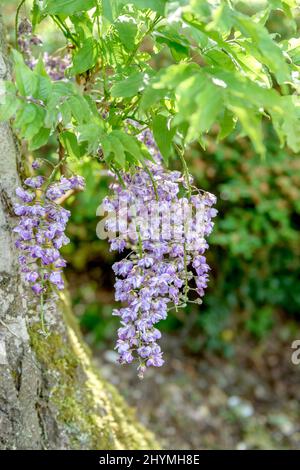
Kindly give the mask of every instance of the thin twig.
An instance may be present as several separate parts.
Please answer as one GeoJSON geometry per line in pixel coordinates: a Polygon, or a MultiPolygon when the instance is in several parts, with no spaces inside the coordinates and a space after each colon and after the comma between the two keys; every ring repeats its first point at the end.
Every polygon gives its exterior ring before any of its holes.
{"type": "Polygon", "coordinates": [[[187,164],[184,157],[183,152],[183,151],[179,146],[175,144],[175,149],[176,149],[182,164],[185,176],[186,182],[187,185],[189,198],[191,197],[191,193],[192,193],[191,189],[190,180],[190,175],[187,164]]]}
{"type": "Polygon", "coordinates": [[[59,140],[59,146],[58,150],[59,160],[61,164],[59,168],[60,170],[61,175],[64,176],[66,175],[66,170],[65,159],[66,161],[65,154],[65,149],[59,140]]]}
{"type": "Polygon", "coordinates": [[[81,191],[83,191],[83,189],[77,188],[75,189],[71,189],[67,191],[64,195],[54,201],[56,204],[61,205],[68,199],[73,195],[81,191]]]}
{"type": "Polygon", "coordinates": [[[0,323],[14,336],[19,339],[19,336],[15,334],[5,322],[1,319],[0,318],[0,323]]]}
{"type": "Polygon", "coordinates": [[[132,51],[125,65],[127,66],[130,65],[136,54],[142,42],[146,36],[152,32],[158,22],[162,19],[160,15],[157,14],[153,21],[145,33],[141,38],[137,44],[132,51]]]}

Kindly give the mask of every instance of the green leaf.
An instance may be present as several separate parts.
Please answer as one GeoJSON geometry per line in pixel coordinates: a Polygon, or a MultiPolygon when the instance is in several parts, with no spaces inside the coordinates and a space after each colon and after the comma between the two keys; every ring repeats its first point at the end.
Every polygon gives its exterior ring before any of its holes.
{"type": "Polygon", "coordinates": [[[143,93],[142,100],[141,98],[140,108],[145,111],[151,108],[158,101],[164,98],[172,96],[173,91],[179,84],[199,70],[198,66],[194,64],[181,63],[181,64],[172,65],[168,67],[163,69],[155,76],[151,79],[149,84],[143,93]],[[171,92],[167,91],[170,90],[171,92]]]}
{"type": "Polygon", "coordinates": [[[42,10],[40,5],[39,0],[34,0],[34,1],[31,14],[32,22],[32,27],[34,32],[36,27],[41,21],[43,16],[42,14],[42,10]]]}
{"type": "Polygon", "coordinates": [[[35,96],[38,89],[38,77],[24,62],[23,56],[17,51],[13,49],[12,53],[14,61],[15,67],[15,78],[18,90],[21,95],[26,96],[35,96]]]}
{"type": "Polygon", "coordinates": [[[118,32],[121,42],[126,50],[129,52],[133,51],[135,47],[135,40],[138,29],[135,19],[128,15],[121,15],[115,23],[115,26],[118,32]]]}
{"type": "Polygon", "coordinates": [[[233,25],[233,18],[234,10],[229,7],[227,3],[228,2],[223,2],[213,13],[213,22],[210,24],[208,29],[211,30],[217,29],[219,33],[226,37],[230,34],[231,29],[233,25]]]}
{"type": "Polygon", "coordinates": [[[194,75],[195,73],[200,71],[200,67],[196,64],[181,63],[181,64],[172,65],[161,70],[153,81],[152,86],[156,89],[162,88],[171,89],[176,87],[182,83],[186,79],[194,75]]]}
{"type": "Polygon", "coordinates": [[[31,103],[23,103],[23,105],[19,110],[16,116],[15,123],[16,128],[22,129],[23,128],[30,123],[36,118],[37,112],[37,106],[31,103]]]}
{"type": "Polygon", "coordinates": [[[39,107],[36,107],[36,113],[34,119],[28,124],[23,126],[22,130],[21,131],[22,138],[30,142],[33,138],[40,130],[43,125],[45,114],[45,110],[39,107]]]}
{"type": "Polygon", "coordinates": [[[135,72],[125,79],[115,83],[111,89],[111,96],[116,98],[120,97],[124,98],[131,97],[142,91],[149,82],[149,74],[140,72],[135,72]]]}
{"type": "MultiPolygon", "coordinates": [[[[234,65],[234,60],[250,79],[255,81],[260,84],[264,87],[268,88],[272,87],[272,80],[270,75],[266,67],[251,54],[251,45],[249,46],[247,42],[243,41],[243,49],[239,46],[233,44],[231,47],[232,56],[231,61],[232,65],[234,65]]],[[[236,69],[236,66],[232,67],[236,69]]]]}
{"type": "Polygon", "coordinates": [[[231,134],[234,129],[236,125],[236,119],[231,112],[227,109],[225,109],[223,117],[220,119],[219,124],[220,128],[218,136],[218,141],[219,141],[231,134]]]}
{"type": "Polygon", "coordinates": [[[52,87],[51,81],[46,72],[43,63],[40,58],[38,62],[33,71],[25,64],[23,57],[18,51],[13,50],[13,55],[15,66],[15,73],[16,83],[19,91],[21,95],[26,96],[32,96],[46,102],[51,93],[52,87]]]}
{"type": "Polygon", "coordinates": [[[51,95],[52,89],[52,85],[51,80],[47,77],[42,76],[38,76],[37,89],[35,95],[36,98],[41,100],[46,103],[48,99],[51,95]]]}
{"type": "Polygon", "coordinates": [[[163,16],[164,17],[166,4],[168,0],[130,0],[126,2],[121,2],[124,3],[130,3],[134,5],[138,8],[142,10],[145,9],[150,9],[154,11],[163,16]]]}
{"type": "Polygon", "coordinates": [[[107,135],[106,135],[102,137],[101,142],[101,146],[103,153],[104,158],[108,164],[112,159],[112,148],[111,143],[107,135]]]}
{"type": "Polygon", "coordinates": [[[207,132],[216,121],[218,115],[223,105],[223,99],[221,87],[216,86],[212,84],[208,79],[204,86],[195,97],[195,102],[197,107],[197,111],[191,116],[190,123],[190,127],[188,132],[187,139],[193,139],[203,132],[207,132]]]}
{"type": "Polygon", "coordinates": [[[80,125],[77,129],[79,135],[78,142],[87,142],[88,146],[87,149],[88,153],[95,154],[98,150],[101,142],[102,145],[102,140],[104,137],[104,133],[101,127],[100,123],[93,122],[86,124],[80,125]]]}
{"type": "Polygon", "coordinates": [[[143,161],[143,154],[142,156],[141,150],[137,141],[134,137],[122,131],[116,130],[115,130],[109,135],[115,135],[121,142],[125,150],[134,157],[136,163],[139,163],[142,159],[143,161]]]}
{"type": "Polygon", "coordinates": [[[145,111],[149,110],[152,106],[160,100],[166,97],[168,93],[166,89],[155,89],[150,86],[148,86],[143,93],[142,98],[140,102],[140,109],[144,111],[145,111]]]}
{"type": "Polygon", "coordinates": [[[280,98],[282,103],[282,108],[284,111],[284,118],[283,122],[282,127],[283,132],[285,133],[288,146],[295,152],[299,152],[300,148],[300,115],[299,110],[297,116],[297,103],[294,103],[293,96],[283,96],[280,98]]]}
{"type": "Polygon", "coordinates": [[[64,101],[60,106],[60,111],[62,118],[62,120],[65,126],[71,122],[72,116],[71,109],[69,105],[68,101],[64,101]]]}
{"type": "Polygon", "coordinates": [[[50,129],[42,127],[39,131],[32,139],[29,144],[29,150],[32,151],[37,149],[47,144],[49,139],[50,133],[50,129]]]}
{"type": "Polygon", "coordinates": [[[55,97],[65,98],[73,95],[75,92],[74,84],[70,82],[64,81],[57,81],[53,83],[53,95],[55,95],[55,97]]]}
{"type": "Polygon", "coordinates": [[[108,19],[111,24],[114,20],[114,17],[112,8],[111,1],[109,0],[102,0],[102,13],[104,17],[104,18],[108,19]]]}
{"type": "Polygon", "coordinates": [[[232,106],[231,109],[238,118],[243,128],[246,133],[250,138],[256,150],[260,155],[265,156],[265,147],[263,142],[262,125],[261,120],[261,116],[259,116],[252,110],[248,108],[244,107],[232,106]]]}
{"type": "Polygon", "coordinates": [[[207,24],[198,20],[195,16],[187,12],[188,13],[183,13],[182,17],[183,21],[200,32],[204,37],[201,38],[201,47],[206,47],[205,42],[211,42],[212,46],[216,44],[219,48],[226,47],[226,41],[223,40],[222,36],[218,30],[211,30],[207,28],[207,24]],[[205,38],[206,35],[206,40],[205,38]]]}
{"type": "Polygon", "coordinates": [[[85,40],[93,36],[93,23],[88,13],[86,12],[80,12],[71,16],[70,19],[74,27],[77,36],[80,43],[84,43],[85,40]]]}
{"type": "Polygon", "coordinates": [[[60,140],[67,153],[70,157],[80,158],[81,156],[81,150],[79,145],[78,144],[77,139],[74,133],[67,131],[65,131],[60,134],[60,140]]]}
{"type": "Polygon", "coordinates": [[[82,124],[88,122],[91,118],[91,112],[87,102],[82,96],[78,95],[74,95],[69,98],[68,103],[70,107],[73,116],[79,124],[82,124]]]}
{"type": "MultiPolygon", "coordinates": [[[[69,114],[71,113],[70,98],[76,94],[76,90],[74,84],[70,82],[61,81],[57,81],[52,83],[52,90],[51,94],[48,99],[46,108],[47,114],[45,120],[45,126],[50,128],[56,125],[60,108],[67,101],[69,109],[69,114]]],[[[68,124],[71,120],[71,116],[68,122],[68,124]]]]}
{"type": "Polygon", "coordinates": [[[166,116],[157,114],[159,115],[154,116],[152,126],[153,124],[153,134],[157,145],[167,165],[168,165],[169,160],[172,150],[172,142],[176,129],[170,129],[168,125],[168,119],[166,116]]]}
{"type": "Polygon", "coordinates": [[[96,6],[96,0],[47,0],[44,10],[45,13],[52,14],[71,15],[77,12],[82,11],[87,11],[96,6]]]}
{"type": "MultiPolygon", "coordinates": [[[[290,20],[293,20],[293,16],[292,9],[297,7],[299,6],[297,0],[269,0],[269,5],[271,9],[272,6],[272,8],[281,10],[288,16],[290,20]]],[[[295,21],[292,21],[291,26],[294,26],[295,21]]]]}
{"type": "Polygon", "coordinates": [[[103,17],[109,21],[111,23],[113,23],[116,18],[118,17],[122,10],[124,5],[123,6],[124,0],[102,0],[102,11],[103,17]]]}
{"type": "MultiPolygon", "coordinates": [[[[257,23],[255,23],[249,18],[243,15],[238,15],[237,13],[235,20],[235,26],[240,30],[243,35],[250,37],[254,47],[256,46],[261,57],[258,54],[257,58],[264,62],[275,75],[279,83],[282,83],[290,78],[290,74],[289,69],[282,52],[279,46],[275,42],[265,27],[257,23]]],[[[255,49],[251,49],[254,56],[255,54],[255,49]]]]}
{"type": "Polygon", "coordinates": [[[0,99],[1,97],[0,114],[0,121],[7,121],[13,116],[14,116],[21,105],[20,100],[18,100],[15,93],[12,93],[7,90],[7,86],[6,89],[3,94],[3,96],[1,92],[0,99]]]}
{"type": "Polygon", "coordinates": [[[125,168],[126,158],[123,145],[123,144],[115,134],[111,133],[108,137],[111,149],[111,151],[114,155],[114,160],[119,164],[121,168],[125,168]]]}
{"type": "Polygon", "coordinates": [[[289,57],[290,57],[295,65],[299,66],[300,64],[300,38],[291,38],[286,42],[286,46],[289,57]]]}
{"type": "Polygon", "coordinates": [[[40,56],[34,68],[34,70],[35,74],[48,78],[49,78],[45,68],[44,63],[41,56],[40,56]]]}
{"type": "Polygon", "coordinates": [[[97,62],[98,58],[98,45],[97,41],[93,38],[89,36],[83,43],[82,47],[76,51],[73,57],[73,65],[69,72],[70,76],[79,74],[89,70],[94,67],[97,62]]]}
{"type": "Polygon", "coordinates": [[[168,26],[164,26],[156,30],[154,34],[155,38],[158,43],[165,44],[169,47],[174,58],[177,61],[183,60],[189,56],[189,48],[190,46],[188,40],[184,36],[179,34],[174,26],[172,27],[168,26]]]}

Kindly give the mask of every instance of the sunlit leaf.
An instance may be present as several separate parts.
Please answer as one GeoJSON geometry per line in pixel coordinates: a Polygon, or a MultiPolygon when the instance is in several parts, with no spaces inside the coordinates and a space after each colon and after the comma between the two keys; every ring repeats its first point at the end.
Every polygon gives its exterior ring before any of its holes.
{"type": "Polygon", "coordinates": [[[86,11],[96,6],[96,0],[46,0],[46,4],[44,9],[44,13],[53,14],[58,14],[71,15],[77,12],[82,11],[86,11]]]}

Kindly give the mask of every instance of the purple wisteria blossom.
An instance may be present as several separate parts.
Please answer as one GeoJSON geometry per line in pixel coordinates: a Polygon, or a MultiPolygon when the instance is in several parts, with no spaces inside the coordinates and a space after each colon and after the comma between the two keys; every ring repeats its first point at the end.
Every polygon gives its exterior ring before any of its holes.
{"type": "Polygon", "coordinates": [[[34,170],[36,170],[40,168],[41,164],[39,160],[35,160],[31,163],[33,164],[31,165],[34,170]]]}
{"type": "MultiPolygon", "coordinates": [[[[56,199],[62,196],[70,189],[76,189],[80,190],[84,188],[84,179],[80,176],[73,176],[69,178],[62,176],[60,180],[49,184],[42,175],[26,178],[24,183],[29,189],[17,188],[16,193],[21,202],[16,204],[14,210],[19,219],[18,225],[14,228],[17,238],[15,244],[20,251],[19,262],[25,281],[31,285],[33,292],[37,295],[45,293],[51,286],[61,290],[65,287],[62,275],[62,268],[66,266],[66,262],[62,257],[59,250],[64,245],[68,244],[69,240],[64,233],[71,212],[56,203],[56,199]]],[[[40,164],[34,162],[32,168],[38,168],[40,164]]]]}
{"type": "Polygon", "coordinates": [[[103,207],[111,214],[106,221],[106,229],[115,234],[110,240],[110,249],[118,251],[130,250],[126,257],[112,266],[116,275],[115,292],[115,299],[125,305],[113,311],[113,315],[120,317],[121,325],[118,332],[117,349],[120,363],[129,363],[138,360],[138,374],[141,379],[147,368],[152,366],[159,367],[164,363],[162,351],[157,343],[162,335],[155,325],[166,318],[168,311],[172,306],[177,309],[184,306],[190,301],[189,296],[191,289],[199,296],[195,303],[201,303],[201,298],[207,285],[209,268],[204,254],[208,246],[206,239],[213,229],[212,219],[218,212],[211,207],[216,203],[216,197],[210,193],[197,190],[191,186],[193,182],[191,176],[188,181],[179,171],[169,171],[163,168],[162,159],[150,131],[146,130],[139,135],[139,139],[146,145],[154,160],[148,164],[148,172],[143,168],[136,168],[133,174],[121,174],[125,187],[116,181],[111,184],[112,196],[104,199],[103,207]]]}
{"type": "MultiPolygon", "coordinates": [[[[25,62],[32,70],[38,64],[38,60],[32,52],[33,46],[42,46],[43,44],[42,40],[37,36],[33,34],[31,22],[25,17],[20,23],[18,29],[18,47],[24,57],[25,62]]],[[[54,56],[44,52],[42,56],[46,71],[52,80],[57,81],[65,78],[65,71],[71,64],[71,59],[70,55],[65,53],[63,56],[54,56]]]]}

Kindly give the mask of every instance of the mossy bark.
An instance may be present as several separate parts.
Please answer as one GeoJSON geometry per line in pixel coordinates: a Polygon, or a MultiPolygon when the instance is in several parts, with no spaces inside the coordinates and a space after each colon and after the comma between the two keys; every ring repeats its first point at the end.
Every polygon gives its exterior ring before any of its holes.
{"type": "MultiPolygon", "coordinates": [[[[49,326],[49,334],[46,338],[41,331],[38,307],[20,278],[16,251],[14,247],[12,230],[15,220],[11,207],[15,199],[14,193],[17,186],[22,168],[17,144],[8,124],[0,124],[0,449],[155,449],[159,447],[153,436],[137,422],[133,411],[128,407],[115,388],[106,382],[92,364],[90,353],[83,344],[66,295],[62,296],[54,312],[46,309],[45,318],[49,326]]],[[[4,39],[3,27],[0,20],[0,79],[9,79],[9,64],[4,39]]]]}

